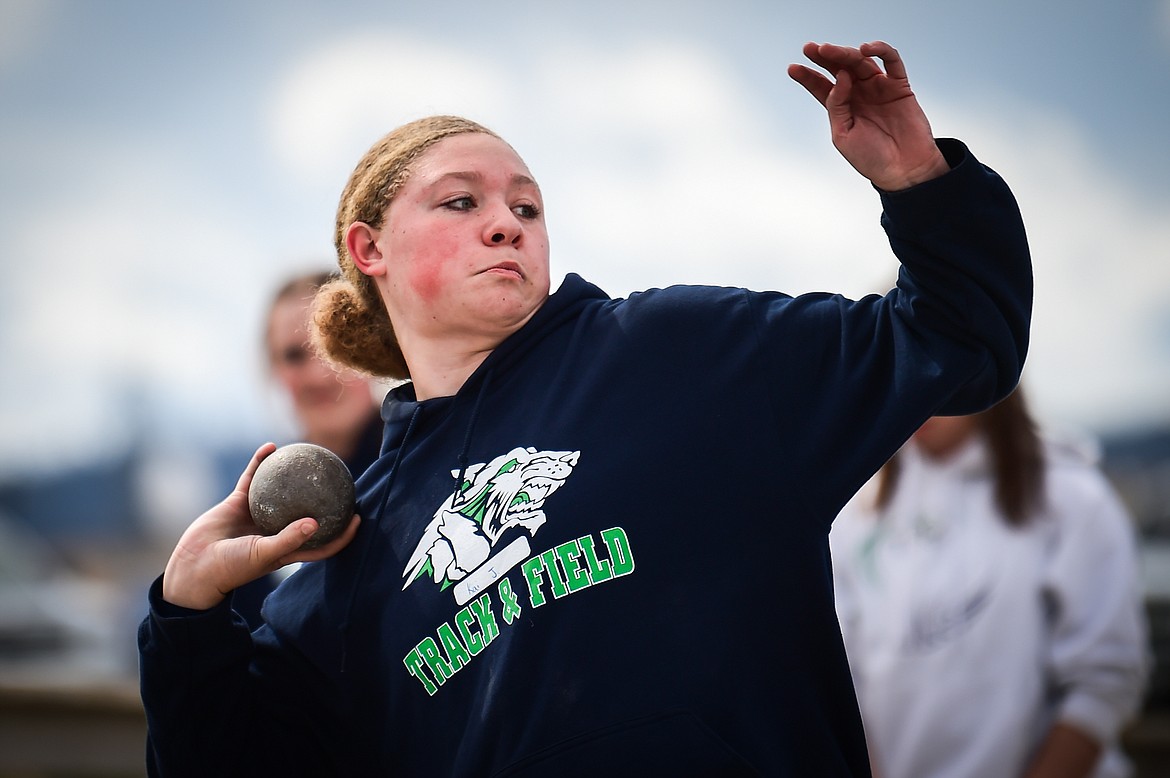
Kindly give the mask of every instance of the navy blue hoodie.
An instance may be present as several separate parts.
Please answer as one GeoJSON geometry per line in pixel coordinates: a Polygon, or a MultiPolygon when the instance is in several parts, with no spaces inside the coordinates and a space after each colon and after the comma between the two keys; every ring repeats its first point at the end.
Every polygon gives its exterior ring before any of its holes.
{"type": "Polygon", "coordinates": [[[1008,187],[956,142],[943,142],[952,173],[901,193],[882,193],[884,226],[903,265],[896,291],[855,301],[827,294],[792,296],[727,288],[671,287],[616,300],[572,274],[526,325],[497,348],[454,396],[415,402],[408,384],[386,398],[383,454],[358,482],[361,530],[352,544],[332,560],[306,565],[267,599],[264,626],[252,636],[226,605],[200,613],[165,604],[157,581],[140,635],[143,692],[150,727],[148,760],[154,774],[359,776],[741,775],[856,776],[870,772],[862,729],[833,606],[827,530],[840,507],[928,416],[983,410],[1016,385],[1026,351],[1032,276],[1023,226],[1008,187]]]}

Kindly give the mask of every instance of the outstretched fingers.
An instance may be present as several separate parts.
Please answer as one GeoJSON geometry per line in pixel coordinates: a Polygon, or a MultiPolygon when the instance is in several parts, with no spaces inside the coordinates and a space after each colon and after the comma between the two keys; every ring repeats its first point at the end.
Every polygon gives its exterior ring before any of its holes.
{"type": "Polygon", "coordinates": [[[863,80],[882,73],[881,69],[869,54],[863,53],[862,47],[853,47],[827,43],[807,43],[802,50],[806,57],[835,76],[842,69],[849,69],[858,80],[863,80]]]}
{"type": "MultiPolygon", "coordinates": [[[[836,78],[842,70],[848,70],[856,81],[863,81],[883,73],[895,79],[905,79],[907,75],[904,64],[898,51],[885,41],[871,41],[856,47],[842,46],[834,44],[809,42],[802,47],[802,51],[809,60],[836,78]],[[880,66],[874,58],[882,60],[880,66]]],[[[792,65],[787,72],[816,96],[826,92],[823,88],[815,92],[810,86],[812,70],[799,65],[792,65]]]]}
{"type": "Polygon", "coordinates": [[[883,41],[873,41],[875,42],[864,43],[859,47],[860,53],[867,57],[876,57],[880,59],[887,75],[897,79],[907,79],[907,73],[904,63],[898,51],[891,45],[883,41]]]}
{"type": "Polygon", "coordinates": [[[824,104],[828,114],[831,129],[835,137],[847,132],[853,126],[854,114],[851,101],[854,79],[849,70],[841,70],[837,75],[837,81],[824,104]]]}
{"type": "Polygon", "coordinates": [[[860,47],[847,47],[834,44],[809,42],[803,46],[802,51],[809,60],[827,72],[836,80],[836,84],[820,72],[801,64],[793,64],[788,67],[788,75],[799,83],[827,108],[832,104],[838,106],[846,102],[852,90],[852,84],[880,75],[884,72],[871,57],[879,54],[888,54],[899,68],[901,64],[896,52],[887,44],[880,42],[864,44],[860,47]],[[848,79],[846,84],[841,84],[843,76],[848,79]]]}
{"type": "Polygon", "coordinates": [[[790,77],[800,84],[822,104],[826,104],[834,84],[820,73],[800,64],[790,64],[787,70],[790,77]]]}

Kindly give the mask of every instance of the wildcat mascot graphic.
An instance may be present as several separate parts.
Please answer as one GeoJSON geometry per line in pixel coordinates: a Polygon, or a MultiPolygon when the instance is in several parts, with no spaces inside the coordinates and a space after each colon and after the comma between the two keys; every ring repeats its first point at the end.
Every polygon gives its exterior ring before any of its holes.
{"type": "MultiPolygon", "coordinates": [[[[459,487],[436,511],[404,570],[404,589],[425,576],[445,589],[475,572],[492,559],[495,546],[507,530],[519,526],[532,537],[547,520],[543,509],[545,500],[565,482],[579,459],[580,451],[539,451],[531,447],[518,447],[486,463],[469,466],[459,487]]],[[[528,552],[527,538],[522,536],[497,556],[507,556],[503,569],[518,563],[528,552]]]]}

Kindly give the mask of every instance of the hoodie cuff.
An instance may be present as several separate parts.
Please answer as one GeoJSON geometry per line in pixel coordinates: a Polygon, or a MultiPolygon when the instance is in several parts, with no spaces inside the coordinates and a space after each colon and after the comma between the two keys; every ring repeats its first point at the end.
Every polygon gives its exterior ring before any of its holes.
{"type": "Polygon", "coordinates": [[[149,616],[157,635],[175,648],[189,647],[196,652],[210,640],[222,639],[224,633],[241,627],[247,633],[247,623],[232,609],[230,596],[208,610],[197,610],[175,605],[164,600],[162,593],[163,576],[159,575],[152,584],[148,593],[149,616]]]}
{"type": "Polygon", "coordinates": [[[940,222],[944,223],[963,218],[971,204],[971,192],[987,185],[987,171],[962,141],[936,138],[936,144],[951,168],[948,173],[903,190],[889,191],[878,189],[885,215],[901,229],[917,232],[938,227],[940,222]]]}

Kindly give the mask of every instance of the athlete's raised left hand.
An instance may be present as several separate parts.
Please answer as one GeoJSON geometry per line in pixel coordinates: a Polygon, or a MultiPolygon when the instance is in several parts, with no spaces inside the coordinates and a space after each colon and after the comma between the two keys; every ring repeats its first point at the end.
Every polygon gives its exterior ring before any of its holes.
{"type": "Polygon", "coordinates": [[[857,48],[825,43],[808,43],[802,48],[805,56],[833,76],[835,83],[820,72],[801,64],[791,64],[788,69],[789,75],[807,89],[827,110],[834,145],[853,167],[880,189],[890,191],[905,189],[944,174],[950,168],[935,143],[928,120],[910,86],[903,61],[897,51],[886,42],[863,43],[857,48]]]}

